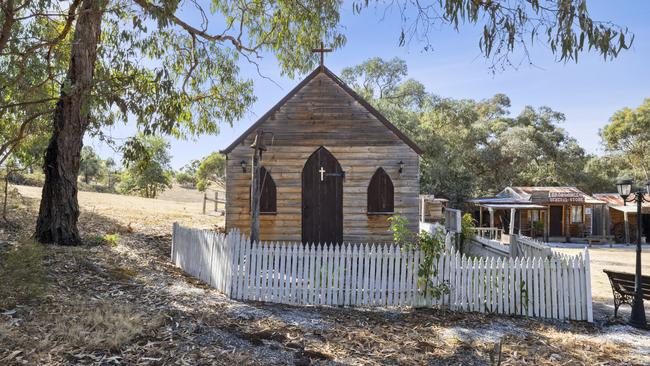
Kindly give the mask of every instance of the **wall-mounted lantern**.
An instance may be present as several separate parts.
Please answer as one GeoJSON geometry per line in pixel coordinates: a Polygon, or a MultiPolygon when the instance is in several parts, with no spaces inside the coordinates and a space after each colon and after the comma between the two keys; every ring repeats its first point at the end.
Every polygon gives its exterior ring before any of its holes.
{"type": "Polygon", "coordinates": [[[240,163],[241,167],[243,172],[246,173],[246,169],[247,163],[245,160],[241,160],[240,163]]]}
{"type": "Polygon", "coordinates": [[[404,163],[401,159],[398,164],[399,166],[399,173],[402,174],[404,169],[404,163]]]}

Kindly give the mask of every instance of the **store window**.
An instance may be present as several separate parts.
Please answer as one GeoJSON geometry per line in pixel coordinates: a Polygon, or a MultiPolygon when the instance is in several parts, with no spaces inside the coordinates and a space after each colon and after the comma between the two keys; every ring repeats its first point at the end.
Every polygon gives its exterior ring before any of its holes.
{"type": "Polygon", "coordinates": [[[571,206],[571,222],[574,223],[582,223],[583,221],[583,206],[571,206]]]}
{"type": "Polygon", "coordinates": [[[540,221],[540,214],[539,210],[531,210],[530,213],[530,221],[533,222],[540,221]]]}

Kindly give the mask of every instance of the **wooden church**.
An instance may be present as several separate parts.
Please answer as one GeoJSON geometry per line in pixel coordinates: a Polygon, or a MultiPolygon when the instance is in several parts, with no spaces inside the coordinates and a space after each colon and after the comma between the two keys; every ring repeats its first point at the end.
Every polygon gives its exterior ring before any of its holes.
{"type": "Polygon", "coordinates": [[[251,215],[251,162],[254,150],[251,146],[260,130],[264,132],[265,149],[260,160],[260,240],[297,241],[305,243],[376,243],[393,241],[387,218],[397,214],[407,217],[414,232],[418,226],[419,168],[420,148],[327,68],[322,64],[221,153],[227,156],[226,179],[226,230],[237,229],[249,234],[251,215]]]}

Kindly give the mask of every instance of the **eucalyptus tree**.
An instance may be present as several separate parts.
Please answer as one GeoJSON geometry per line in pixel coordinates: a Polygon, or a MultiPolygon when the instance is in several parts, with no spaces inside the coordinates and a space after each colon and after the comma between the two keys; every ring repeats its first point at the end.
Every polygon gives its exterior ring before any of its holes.
{"type": "Polygon", "coordinates": [[[343,70],[342,77],[366,96],[385,116],[416,141],[424,151],[421,158],[420,177],[421,191],[448,197],[453,204],[460,205],[468,198],[476,195],[493,194],[509,185],[590,185],[584,169],[589,157],[573,137],[560,127],[565,118],[563,114],[546,107],[526,107],[515,117],[510,117],[510,99],[502,93],[478,102],[470,99],[458,100],[440,97],[426,91],[425,86],[416,80],[406,78],[408,71],[402,59],[389,60],[371,59],[361,64],[343,70]]]}
{"type": "MultiPolygon", "coordinates": [[[[88,132],[101,135],[101,127],[132,118],[145,135],[168,134],[180,137],[218,132],[220,123],[230,123],[241,118],[255,99],[251,81],[240,76],[239,60],[243,59],[255,67],[264,53],[270,52],[275,55],[284,74],[291,75],[308,70],[315,60],[311,48],[323,40],[338,48],[345,39],[336,29],[339,19],[339,1],[309,0],[305,1],[279,0],[258,1],[254,0],[212,1],[207,8],[195,2],[132,0],[79,0],[68,4],[74,14],[74,30],[70,40],[68,69],[62,81],[53,116],[53,131],[45,157],[45,181],[35,236],[40,242],[73,245],[81,242],[76,225],[79,213],[75,178],[79,170],[80,154],[84,135],[88,132]],[[195,19],[185,18],[186,14],[199,14],[195,19]]],[[[127,141],[126,154],[142,154],[145,147],[136,139],[127,141]]]]}
{"type": "Polygon", "coordinates": [[[546,45],[559,62],[577,61],[581,53],[588,51],[598,52],[605,60],[611,60],[617,57],[621,51],[629,48],[634,40],[634,35],[629,29],[606,20],[596,20],[591,17],[586,0],[440,0],[424,1],[402,0],[353,0],[353,10],[359,14],[369,8],[379,8],[385,18],[395,13],[402,25],[398,35],[398,42],[400,46],[415,42],[422,44],[425,50],[432,50],[435,46],[432,36],[443,26],[449,26],[460,32],[466,31],[479,33],[478,45],[483,56],[490,60],[493,71],[533,63],[529,49],[537,43],[546,45]]]}
{"type": "Polygon", "coordinates": [[[166,189],[171,187],[172,171],[170,164],[171,156],[169,152],[170,144],[162,136],[146,135],[139,133],[132,139],[143,147],[142,153],[136,155],[124,154],[123,163],[126,168],[121,177],[121,181],[118,188],[121,193],[136,193],[147,198],[155,198],[166,189]]]}
{"type": "Polygon", "coordinates": [[[635,109],[627,107],[620,110],[613,114],[609,122],[600,132],[601,137],[607,150],[620,156],[627,162],[628,173],[629,177],[641,180],[646,180],[650,179],[650,97],[635,109]]]}

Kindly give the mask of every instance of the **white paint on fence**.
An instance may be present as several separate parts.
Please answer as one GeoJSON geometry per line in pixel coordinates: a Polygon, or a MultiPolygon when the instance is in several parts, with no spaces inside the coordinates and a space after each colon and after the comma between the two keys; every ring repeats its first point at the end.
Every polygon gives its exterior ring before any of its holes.
{"type": "Polygon", "coordinates": [[[187,273],[204,281],[233,299],[262,301],[299,305],[370,306],[444,306],[453,310],[483,312],[527,316],[531,317],[593,321],[589,260],[589,253],[572,257],[566,256],[510,258],[470,258],[455,251],[447,242],[447,249],[436,261],[437,274],[430,279],[433,284],[446,284],[450,291],[437,299],[423,295],[424,283],[417,280],[421,254],[418,250],[405,250],[393,244],[347,244],[342,245],[265,242],[251,244],[248,238],[236,231],[226,234],[182,227],[174,224],[171,260],[187,273]]]}

